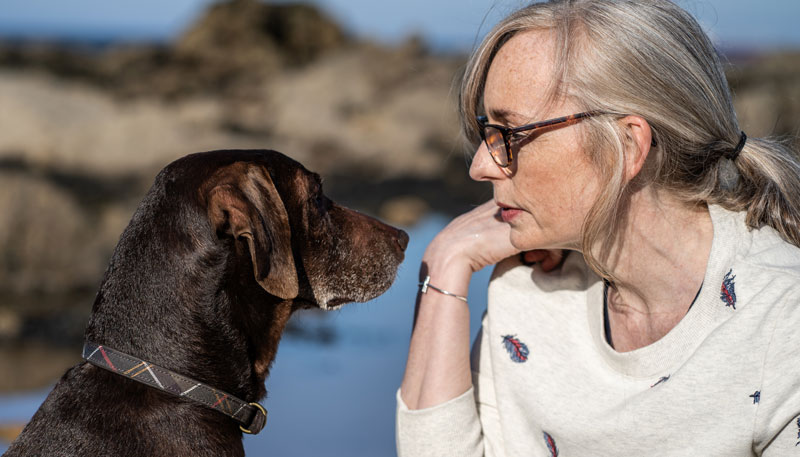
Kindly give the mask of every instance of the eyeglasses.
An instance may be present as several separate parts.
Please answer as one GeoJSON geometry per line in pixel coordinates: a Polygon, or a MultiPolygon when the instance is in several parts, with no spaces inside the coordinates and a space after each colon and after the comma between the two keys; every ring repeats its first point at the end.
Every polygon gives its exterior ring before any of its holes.
{"type": "Polygon", "coordinates": [[[481,139],[485,142],[492,158],[499,167],[506,168],[512,164],[513,160],[513,156],[512,145],[515,145],[522,140],[534,134],[536,130],[557,126],[563,124],[572,124],[584,118],[606,113],[601,111],[595,111],[591,112],[584,112],[567,116],[546,120],[513,128],[504,127],[500,125],[488,124],[488,117],[484,116],[477,116],[476,119],[479,126],[481,139]],[[529,132],[524,135],[518,135],[522,132],[529,132]]]}

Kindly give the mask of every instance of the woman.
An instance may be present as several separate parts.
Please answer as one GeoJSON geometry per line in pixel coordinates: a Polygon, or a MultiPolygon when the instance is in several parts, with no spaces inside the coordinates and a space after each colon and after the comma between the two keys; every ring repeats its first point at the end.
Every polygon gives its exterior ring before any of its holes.
{"type": "Polygon", "coordinates": [[[534,4],[511,15],[494,28],[471,58],[461,90],[461,114],[467,135],[479,144],[469,173],[473,179],[492,182],[495,199],[454,220],[431,242],[423,258],[421,291],[405,375],[398,396],[397,436],[399,456],[646,455],[788,455],[800,449],[800,344],[794,334],[800,323],[800,166],[794,152],[779,143],[747,137],[739,128],[722,68],[710,41],[690,15],[666,0],[566,0],[534,4]],[[468,313],[464,301],[472,272],[505,259],[496,269],[489,288],[489,308],[469,359],[468,313]],[[574,251],[560,265],[550,256],[540,268],[522,265],[516,253],[540,249],[574,251]]]}

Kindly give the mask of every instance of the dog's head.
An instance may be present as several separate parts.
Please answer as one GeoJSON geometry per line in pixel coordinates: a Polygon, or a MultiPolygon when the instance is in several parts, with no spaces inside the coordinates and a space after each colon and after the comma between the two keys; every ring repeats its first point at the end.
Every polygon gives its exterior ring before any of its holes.
{"type": "Polygon", "coordinates": [[[335,308],[352,301],[366,301],[382,293],[391,285],[408,241],[406,234],[377,220],[336,204],[323,194],[320,176],[308,171],[301,164],[275,151],[216,151],[187,157],[189,161],[202,157],[204,164],[213,164],[199,188],[199,201],[205,206],[211,227],[222,242],[227,242],[243,263],[251,263],[253,277],[267,293],[285,300],[293,300],[297,307],[335,308]]]}
{"type": "Polygon", "coordinates": [[[352,301],[366,301],[386,291],[394,279],[409,237],[402,231],[335,204],[322,193],[320,178],[297,162],[275,151],[254,150],[246,151],[214,151],[189,155],[168,165],[158,175],[120,239],[97,296],[85,337],[218,386],[249,384],[254,399],[263,395],[263,384],[283,330],[292,312],[300,308],[332,309],[352,301]],[[237,381],[219,376],[224,372],[237,381]]]}

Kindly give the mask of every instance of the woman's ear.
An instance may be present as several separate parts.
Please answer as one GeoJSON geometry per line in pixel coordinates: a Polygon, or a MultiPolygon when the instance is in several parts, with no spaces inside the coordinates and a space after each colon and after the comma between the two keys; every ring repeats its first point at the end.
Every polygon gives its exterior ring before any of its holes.
{"type": "Polygon", "coordinates": [[[628,115],[619,120],[620,125],[625,136],[626,151],[625,158],[625,181],[629,182],[635,178],[641,171],[653,145],[653,138],[651,129],[648,122],[643,117],[632,115],[628,115]]]}

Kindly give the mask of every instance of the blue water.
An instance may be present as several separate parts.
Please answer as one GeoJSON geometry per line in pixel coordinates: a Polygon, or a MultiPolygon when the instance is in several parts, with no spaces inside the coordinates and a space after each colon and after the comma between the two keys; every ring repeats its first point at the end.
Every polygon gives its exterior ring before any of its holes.
{"type": "MultiPolygon", "coordinates": [[[[394,436],[395,393],[401,381],[407,352],[418,280],[418,268],[425,246],[447,222],[443,217],[434,216],[424,220],[409,230],[410,240],[405,260],[391,289],[382,296],[368,303],[347,305],[342,310],[327,313],[321,318],[336,332],[334,343],[325,345],[292,338],[284,338],[266,385],[268,396],[262,403],[269,412],[269,422],[260,435],[245,437],[244,443],[248,456],[277,455],[284,457],[396,456],[394,436]]],[[[46,391],[0,396],[0,424],[27,422],[47,395],[46,391]]],[[[486,306],[486,287],[490,270],[486,269],[474,275],[470,291],[471,329],[473,338],[479,328],[481,316],[486,306]]],[[[314,323],[317,316],[299,316],[314,323]]],[[[0,443],[0,453],[8,447],[0,443]]]]}

